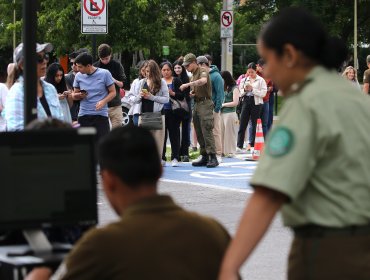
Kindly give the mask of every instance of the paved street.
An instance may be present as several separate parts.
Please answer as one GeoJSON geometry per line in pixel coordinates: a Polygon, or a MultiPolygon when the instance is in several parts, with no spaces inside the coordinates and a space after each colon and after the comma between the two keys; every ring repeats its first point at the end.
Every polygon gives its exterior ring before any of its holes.
{"type": "MultiPolygon", "coordinates": [[[[178,203],[185,208],[206,215],[213,217],[221,222],[232,235],[234,233],[245,204],[249,197],[252,191],[248,183],[250,176],[246,176],[246,179],[239,178],[239,173],[248,172],[253,168],[243,168],[257,165],[243,161],[234,159],[228,160],[219,167],[215,169],[199,168],[195,170],[190,164],[185,164],[181,167],[166,167],[164,177],[161,181],[159,189],[160,193],[167,193],[173,196],[178,203]],[[216,173],[226,175],[229,179],[222,180],[217,177],[216,173]],[[198,174],[203,174],[206,178],[201,178],[191,175],[195,173],[198,174]],[[176,179],[173,174],[183,174],[176,179]],[[209,172],[214,175],[213,179],[209,178],[209,172]],[[202,179],[200,185],[197,183],[199,179],[202,179]]],[[[277,217],[273,223],[268,233],[247,264],[243,267],[242,272],[243,279],[249,279],[260,280],[270,279],[279,280],[286,279],[286,272],[287,258],[291,236],[290,231],[282,226],[280,217],[277,217]]],[[[99,191],[99,206],[100,224],[104,224],[117,218],[109,206],[101,190],[99,191]]]]}

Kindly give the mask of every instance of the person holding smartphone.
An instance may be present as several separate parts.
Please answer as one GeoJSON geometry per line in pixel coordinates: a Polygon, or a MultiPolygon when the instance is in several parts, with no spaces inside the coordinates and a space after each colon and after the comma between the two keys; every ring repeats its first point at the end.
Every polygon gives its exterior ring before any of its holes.
{"type": "Polygon", "coordinates": [[[76,75],[73,85],[74,91],[72,95],[74,100],[80,100],[80,108],[78,116],[78,122],[83,127],[94,127],[97,131],[97,139],[110,132],[110,128],[108,114],[108,107],[107,103],[116,96],[116,92],[113,79],[111,73],[107,70],[93,66],[93,59],[91,55],[87,53],[82,53],[76,57],[75,62],[79,71],[76,75]]]}
{"type": "Polygon", "coordinates": [[[49,83],[53,85],[56,89],[58,94],[58,98],[63,111],[64,121],[68,123],[72,123],[71,113],[70,112],[70,108],[73,104],[73,100],[71,94],[71,90],[67,90],[65,79],[64,69],[62,67],[59,63],[52,63],[47,69],[45,78],[44,80],[49,83]]]}
{"type": "Polygon", "coordinates": [[[259,118],[263,103],[263,99],[267,92],[267,86],[265,80],[257,74],[257,68],[256,63],[252,62],[247,65],[247,74],[248,76],[241,80],[239,87],[240,95],[243,99],[242,103],[242,107],[240,117],[240,124],[238,133],[237,146],[237,152],[241,152],[243,149],[246,129],[249,121],[251,118],[252,128],[252,132],[251,143],[247,147],[247,151],[254,147],[257,119],[259,118]]]}

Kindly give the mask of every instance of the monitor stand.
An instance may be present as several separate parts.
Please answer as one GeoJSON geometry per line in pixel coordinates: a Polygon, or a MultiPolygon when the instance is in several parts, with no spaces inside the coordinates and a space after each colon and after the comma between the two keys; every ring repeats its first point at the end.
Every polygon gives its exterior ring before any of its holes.
{"type": "Polygon", "coordinates": [[[35,255],[33,256],[40,255],[50,255],[54,253],[68,253],[71,247],[59,246],[54,248],[47,238],[44,232],[40,229],[35,229],[31,230],[22,230],[23,234],[27,241],[30,248],[20,251],[8,252],[7,256],[12,257],[22,256],[35,255]]]}
{"type": "Polygon", "coordinates": [[[51,253],[53,249],[52,245],[51,244],[43,231],[39,229],[34,229],[36,230],[23,230],[23,234],[25,237],[30,247],[34,254],[40,254],[51,253]]]}

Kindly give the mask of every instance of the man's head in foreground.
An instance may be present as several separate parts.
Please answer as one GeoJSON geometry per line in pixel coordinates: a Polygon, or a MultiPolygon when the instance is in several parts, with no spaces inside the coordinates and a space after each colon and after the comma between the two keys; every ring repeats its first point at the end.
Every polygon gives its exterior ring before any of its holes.
{"type": "Polygon", "coordinates": [[[106,195],[115,211],[120,214],[131,204],[145,197],[155,195],[157,182],[161,176],[162,170],[159,157],[154,139],[148,130],[138,127],[121,127],[113,130],[100,141],[99,148],[99,161],[103,185],[106,195]]]}

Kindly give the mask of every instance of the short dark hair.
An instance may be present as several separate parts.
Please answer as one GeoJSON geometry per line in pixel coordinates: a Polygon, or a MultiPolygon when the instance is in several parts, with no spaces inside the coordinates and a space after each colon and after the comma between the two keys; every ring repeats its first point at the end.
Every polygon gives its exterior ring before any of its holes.
{"type": "Polygon", "coordinates": [[[133,126],[127,126],[114,129],[100,140],[99,147],[99,161],[101,170],[108,170],[120,178],[122,182],[133,188],[143,184],[156,185],[162,173],[160,158],[154,138],[150,132],[144,128],[133,126]]]}
{"type": "Polygon", "coordinates": [[[212,61],[213,63],[213,57],[209,54],[205,54],[204,56],[209,60],[207,61],[212,61]]]}
{"type": "Polygon", "coordinates": [[[169,61],[165,61],[160,64],[160,69],[161,69],[166,65],[170,68],[171,72],[173,71],[173,67],[171,63],[169,61]]]}
{"type": "Polygon", "coordinates": [[[308,58],[317,63],[322,65],[327,68],[339,68],[347,57],[347,49],[343,41],[338,38],[332,37],[328,35],[321,22],[305,9],[300,7],[290,7],[284,9],[265,25],[259,36],[263,43],[266,47],[275,51],[278,55],[282,55],[285,45],[290,44],[303,53],[308,58]]]}
{"type": "Polygon", "coordinates": [[[260,58],[259,60],[258,58],[257,64],[260,66],[264,66],[265,64],[265,63],[264,59],[260,58]]]}
{"type": "Polygon", "coordinates": [[[79,54],[76,58],[74,63],[79,64],[83,64],[81,65],[86,66],[90,64],[91,66],[93,63],[93,59],[91,55],[87,53],[83,53],[79,54]]]}
{"type": "Polygon", "coordinates": [[[110,56],[112,53],[112,48],[107,44],[101,44],[98,48],[98,54],[99,58],[104,58],[110,56]]]}

